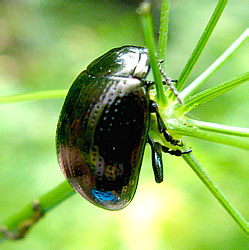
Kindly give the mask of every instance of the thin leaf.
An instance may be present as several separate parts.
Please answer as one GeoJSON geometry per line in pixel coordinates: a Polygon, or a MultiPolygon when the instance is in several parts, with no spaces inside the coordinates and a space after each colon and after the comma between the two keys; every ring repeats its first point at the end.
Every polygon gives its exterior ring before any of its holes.
{"type": "Polygon", "coordinates": [[[163,86],[162,79],[160,71],[158,67],[158,60],[156,56],[156,48],[154,38],[154,34],[152,18],[151,11],[151,4],[147,2],[143,2],[139,7],[138,12],[140,14],[143,31],[145,43],[146,46],[149,50],[150,63],[152,68],[152,70],[156,85],[156,99],[159,104],[163,106],[166,106],[167,102],[166,95],[165,97],[163,86]]]}
{"type": "Polygon", "coordinates": [[[249,81],[249,72],[240,76],[233,80],[217,85],[201,92],[195,95],[188,101],[181,106],[176,107],[176,109],[179,115],[188,113],[190,111],[195,108],[199,105],[207,102],[215,98],[236,87],[245,82],[249,81]]]}
{"type": "Polygon", "coordinates": [[[66,95],[68,90],[52,90],[50,91],[42,91],[29,93],[18,95],[6,96],[0,97],[0,103],[10,103],[24,101],[29,101],[45,99],[60,98],[65,98],[66,95]]]}
{"type": "Polygon", "coordinates": [[[169,15],[170,5],[170,0],[162,0],[161,9],[160,25],[159,34],[158,51],[158,55],[160,59],[163,59],[162,67],[166,73],[166,68],[167,60],[166,58],[167,54],[167,50],[168,32],[169,15]]]}
{"type": "MultiPolygon", "coordinates": [[[[245,219],[239,212],[226,197],[218,186],[212,179],[207,172],[195,158],[192,154],[186,154],[181,156],[183,157],[183,158],[188,164],[209,190],[213,195],[229,214],[233,219],[248,236],[249,230],[249,225],[247,221],[245,219]]],[[[187,149],[185,146],[184,148],[185,152],[187,149]]]]}
{"type": "Polygon", "coordinates": [[[226,5],[228,0],[219,0],[219,1],[203,33],[192,54],[184,68],[178,79],[177,90],[180,91],[183,87],[184,84],[188,78],[205,47],[222,13],[226,5]]]}
{"type": "Polygon", "coordinates": [[[248,27],[241,35],[215,62],[211,65],[197,78],[188,86],[180,93],[180,98],[184,100],[184,101],[191,95],[199,89],[213,74],[215,72],[236,52],[240,47],[249,37],[249,29],[248,27]]]}
{"type": "Polygon", "coordinates": [[[175,134],[183,136],[188,136],[208,141],[217,143],[234,147],[246,150],[249,150],[249,139],[245,140],[244,138],[226,135],[203,130],[198,128],[198,126],[192,126],[194,125],[186,126],[190,124],[188,124],[184,122],[184,125],[172,119],[167,121],[167,127],[168,129],[173,131],[175,134]]]}
{"type": "Polygon", "coordinates": [[[224,125],[208,122],[201,121],[190,119],[186,120],[185,119],[186,126],[200,129],[206,131],[228,135],[243,137],[249,137],[249,130],[248,128],[244,128],[232,126],[224,125]]]}

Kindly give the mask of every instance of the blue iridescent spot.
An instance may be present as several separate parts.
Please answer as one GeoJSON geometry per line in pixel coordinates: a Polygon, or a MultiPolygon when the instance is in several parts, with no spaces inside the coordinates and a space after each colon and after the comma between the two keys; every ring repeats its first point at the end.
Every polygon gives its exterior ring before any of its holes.
{"type": "Polygon", "coordinates": [[[110,191],[103,192],[95,189],[94,189],[93,188],[92,193],[98,200],[103,202],[107,201],[111,201],[115,202],[119,200],[118,199],[117,197],[114,197],[113,193],[110,191]]]}

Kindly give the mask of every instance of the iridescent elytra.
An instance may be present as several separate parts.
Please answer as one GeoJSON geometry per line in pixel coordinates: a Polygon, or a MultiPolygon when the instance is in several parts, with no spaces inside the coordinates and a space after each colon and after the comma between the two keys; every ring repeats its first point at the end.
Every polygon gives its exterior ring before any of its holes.
{"type": "Polygon", "coordinates": [[[179,150],[170,150],[151,139],[148,135],[150,124],[150,116],[152,112],[156,112],[159,132],[164,134],[165,138],[174,145],[179,144],[168,133],[164,124],[158,112],[156,103],[149,99],[149,89],[155,83],[145,80],[150,68],[148,51],[145,47],[129,46],[123,46],[111,50],[98,58],[88,65],[87,69],[80,73],[70,88],[63,105],[57,127],[56,145],[59,164],[65,176],[74,189],[82,196],[95,205],[108,210],[120,210],[129,204],[133,198],[136,191],[146,143],[148,142],[152,149],[152,163],[156,181],[161,182],[163,178],[161,151],[179,156],[184,153],[179,150]]]}

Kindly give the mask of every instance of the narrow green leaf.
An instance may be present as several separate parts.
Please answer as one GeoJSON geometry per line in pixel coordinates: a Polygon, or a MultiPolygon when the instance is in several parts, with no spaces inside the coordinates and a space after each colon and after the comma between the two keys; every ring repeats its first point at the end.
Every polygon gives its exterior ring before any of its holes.
{"type": "MultiPolygon", "coordinates": [[[[233,205],[227,198],[223,193],[216,183],[214,182],[207,172],[195,158],[192,154],[186,154],[181,156],[183,157],[183,158],[188,164],[200,179],[213,195],[229,214],[233,219],[248,236],[249,230],[249,225],[247,221],[245,219],[233,205]]],[[[183,150],[188,150],[185,146],[183,150]]]]}
{"type": "Polygon", "coordinates": [[[161,7],[161,8],[160,27],[159,32],[158,53],[159,59],[163,59],[162,67],[166,73],[166,68],[167,60],[166,58],[167,54],[167,49],[168,31],[169,16],[170,4],[170,0],[162,0],[161,7]]]}
{"type": "Polygon", "coordinates": [[[149,50],[150,63],[152,68],[152,70],[156,85],[156,99],[159,105],[166,106],[167,102],[164,92],[161,74],[159,69],[158,66],[158,60],[156,56],[156,48],[155,44],[154,35],[153,25],[151,11],[151,4],[147,2],[144,2],[140,4],[138,11],[137,11],[141,18],[141,20],[143,31],[145,43],[146,46],[149,50]]]}
{"type": "Polygon", "coordinates": [[[203,33],[192,54],[184,68],[178,79],[178,83],[176,87],[179,92],[182,89],[184,84],[188,78],[205,47],[217,23],[226,5],[228,0],[219,0],[219,1],[203,33]]]}
{"type": "Polygon", "coordinates": [[[42,91],[29,93],[17,95],[10,96],[6,96],[0,97],[0,103],[10,103],[24,101],[29,101],[45,99],[60,98],[65,98],[66,95],[68,90],[53,90],[49,91],[42,91]]]}
{"type": "Polygon", "coordinates": [[[180,98],[184,100],[185,100],[200,88],[213,74],[216,71],[237,51],[240,47],[249,37],[249,29],[248,27],[241,35],[215,62],[211,65],[196,79],[180,93],[180,98]]]}
{"type": "Polygon", "coordinates": [[[208,122],[201,121],[190,119],[184,121],[187,127],[191,127],[200,129],[206,131],[228,135],[243,137],[249,137],[249,130],[248,128],[244,128],[232,126],[225,125],[208,122]]]}
{"type": "Polygon", "coordinates": [[[214,133],[207,130],[205,131],[201,129],[198,128],[198,126],[194,126],[191,124],[177,124],[177,122],[172,120],[173,121],[168,120],[170,121],[167,121],[167,127],[168,129],[173,131],[175,134],[183,136],[188,136],[208,141],[217,143],[234,147],[246,150],[249,150],[249,140],[244,138],[233,136],[229,136],[224,134],[214,133]]]}
{"type": "Polygon", "coordinates": [[[176,107],[176,109],[179,115],[185,114],[195,108],[199,105],[209,101],[215,98],[236,87],[245,82],[249,81],[249,72],[240,76],[233,80],[217,85],[201,92],[197,94],[190,98],[190,100],[185,103],[181,106],[176,107]]]}

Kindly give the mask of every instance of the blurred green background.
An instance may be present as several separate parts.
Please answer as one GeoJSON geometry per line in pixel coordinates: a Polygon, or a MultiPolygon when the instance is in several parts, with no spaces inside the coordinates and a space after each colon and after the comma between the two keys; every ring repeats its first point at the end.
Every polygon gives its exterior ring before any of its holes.
{"type": "MultiPolygon", "coordinates": [[[[1,249],[157,249],[249,249],[249,242],[245,235],[213,197],[182,159],[165,155],[165,181],[160,185],[155,183],[151,166],[149,147],[147,147],[137,192],[133,201],[127,208],[118,212],[108,212],[93,206],[78,195],[75,195],[48,213],[30,232],[25,239],[15,242],[8,242],[0,246],[1,249]]],[[[91,61],[111,48],[127,44],[144,45],[140,23],[136,11],[138,1],[97,1],[89,0],[67,1],[12,0],[0,2],[0,96],[45,90],[67,89],[75,78],[91,61]]],[[[63,99],[57,99],[0,105],[0,221],[18,211],[29,202],[55,187],[64,180],[56,159],[54,141],[56,125],[63,99]]],[[[228,197],[245,217],[249,218],[248,200],[249,196],[248,169],[248,152],[234,148],[201,141],[196,139],[186,138],[186,142],[191,146],[195,155],[228,197]]],[[[168,75],[177,78],[196,44],[217,2],[213,0],[205,1],[194,1],[171,0],[168,60],[168,75]]],[[[230,0],[216,29],[190,79],[194,79],[222,53],[248,26],[249,14],[248,0],[230,0]]],[[[204,105],[191,114],[191,118],[237,126],[248,127],[249,123],[249,87],[247,83],[204,105]]],[[[248,71],[248,42],[209,80],[205,87],[214,85],[248,71]]],[[[160,1],[153,1],[153,12],[156,30],[158,30],[160,1]]]]}

